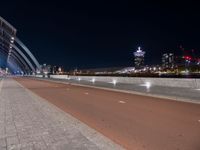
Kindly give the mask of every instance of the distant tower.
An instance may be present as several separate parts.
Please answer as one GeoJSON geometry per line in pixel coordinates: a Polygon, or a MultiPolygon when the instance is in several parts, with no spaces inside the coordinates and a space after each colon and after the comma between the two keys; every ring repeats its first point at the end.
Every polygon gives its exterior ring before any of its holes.
{"type": "Polygon", "coordinates": [[[174,54],[172,53],[166,53],[162,55],[162,66],[165,68],[173,68],[174,66],[175,61],[174,60],[174,54]]]}
{"type": "Polygon", "coordinates": [[[137,52],[132,53],[134,54],[134,63],[136,68],[139,68],[143,66],[144,64],[144,59],[145,51],[143,51],[142,52],[141,47],[137,47],[139,48],[135,51],[137,52]]]}

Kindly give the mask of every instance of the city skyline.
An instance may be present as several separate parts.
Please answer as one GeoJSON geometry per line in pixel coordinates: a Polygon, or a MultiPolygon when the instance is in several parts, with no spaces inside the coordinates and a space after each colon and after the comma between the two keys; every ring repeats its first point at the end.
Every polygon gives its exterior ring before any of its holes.
{"type": "Polygon", "coordinates": [[[68,69],[79,68],[96,68],[120,66],[133,66],[133,52],[139,45],[146,51],[145,64],[157,64],[161,63],[161,58],[163,53],[168,53],[181,54],[180,44],[187,50],[193,49],[198,57],[200,46],[198,42],[198,36],[200,32],[198,28],[200,22],[196,19],[200,17],[198,13],[193,13],[197,11],[195,3],[191,3],[177,2],[164,4],[152,2],[134,2],[126,1],[122,3],[114,2],[103,3],[81,2],[76,3],[70,2],[50,3],[24,2],[26,1],[15,2],[10,6],[9,0],[2,3],[2,8],[0,11],[1,16],[17,28],[19,38],[29,47],[31,51],[38,59],[41,64],[45,63],[55,65],[61,65],[68,69]],[[13,9],[6,9],[11,6],[13,9]],[[38,11],[33,11],[36,7],[38,11]]]}
{"type": "Polygon", "coordinates": [[[19,0],[15,1],[3,0],[0,6],[0,150],[20,149],[49,150],[83,150],[136,150],[199,150],[200,146],[200,46],[199,40],[200,32],[200,12],[198,2],[190,1],[157,2],[146,0],[100,1],[88,0],[59,0],[55,1],[19,0]]]}

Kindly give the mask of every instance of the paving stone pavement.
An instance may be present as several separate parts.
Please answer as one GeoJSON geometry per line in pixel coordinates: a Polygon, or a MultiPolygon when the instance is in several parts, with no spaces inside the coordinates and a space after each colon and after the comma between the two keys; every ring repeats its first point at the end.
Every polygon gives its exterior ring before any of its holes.
{"type": "Polygon", "coordinates": [[[75,150],[101,150],[110,150],[115,149],[113,150],[124,149],[104,136],[68,114],[64,112],[52,104],[36,95],[31,92],[23,87],[13,79],[3,79],[0,83],[0,150],[75,150]]]}

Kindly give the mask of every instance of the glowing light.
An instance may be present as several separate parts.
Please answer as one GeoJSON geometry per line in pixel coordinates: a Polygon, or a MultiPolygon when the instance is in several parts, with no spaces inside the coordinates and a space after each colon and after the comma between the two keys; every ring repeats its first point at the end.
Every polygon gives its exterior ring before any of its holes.
{"type": "Polygon", "coordinates": [[[117,84],[117,80],[113,79],[112,83],[114,84],[112,85],[116,85],[117,84]]]}
{"type": "Polygon", "coordinates": [[[145,86],[148,90],[151,86],[151,83],[149,82],[145,82],[145,84],[141,84],[140,86],[145,86]]]}
{"type": "Polygon", "coordinates": [[[145,84],[148,89],[151,87],[151,83],[150,82],[146,82],[145,84]]]}
{"type": "Polygon", "coordinates": [[[81,81],[81,78],[78,78],[78,81],[81,81]]]}
{"type": "Polygon", "coordinates": [[[96,81],[94,77],[91,81],[92,83],[96,83],[94,82],[96,81]]]}
{"type": "Polygon", "coordinates": [[[192,58],[189,56],[183,56],[183,58],[187,60],[191,60],[192,58]]]}
{"type": "Polygon", "coordinates": [[[137,52],[141,52],[142,51],[140,46],[139,48],[138,46],[138,48],[137,52]]]}
{"type": "Polygon", "coordinates": [[[112,82],[108,82],[114,85],[118,84],[117,83],[117,80],[115,79],[113,79],[112,82]]]}
{"type": "Polygon", "coordinates": [[[137,47],[139,48],[135,51],[137,52],[134,52],[134,56],[140,57],[144,57],[145,52],[141,50],[141,47],[137,47]]]}

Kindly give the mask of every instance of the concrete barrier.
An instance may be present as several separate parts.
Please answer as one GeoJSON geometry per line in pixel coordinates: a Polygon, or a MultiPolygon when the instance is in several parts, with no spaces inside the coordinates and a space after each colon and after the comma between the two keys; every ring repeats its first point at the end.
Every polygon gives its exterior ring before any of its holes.
{"type": "Polygon", "coordinates": [[[42,75],[35,75],[35,77],[42,78],[44,76],[42,75]]]}
{"type": "Polygon", "coordinates": [[[200,79],[196,79],[195,84],[196,82],[196,86],[199,90],[200,88],[200,79]]]}
{"type": "Polygon", "coordinates": [[[67,75],[50,75],[50,78],[59,79],[68,79],[69,76],[67,75]]]}
{"type": "Polygon", "coordinates": [[[93,81],[106,82],[108,83],[116,81],[117,83],[132,84],[144,84],[148,83],[152,85],[158,86],[175,87],[176,87],[195,88],[200,89],[200,79],[194,79],[176,78],[150,78],[132,77],[116,77],[92,76],[77,76],[59,75],[50,75],[50,78],[61,79],[68,79],[78,80],[93,81]]]}

